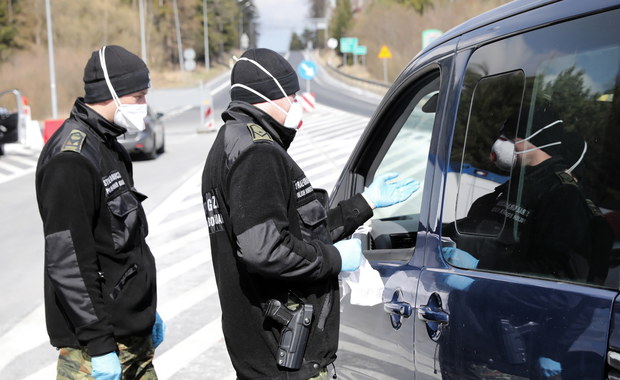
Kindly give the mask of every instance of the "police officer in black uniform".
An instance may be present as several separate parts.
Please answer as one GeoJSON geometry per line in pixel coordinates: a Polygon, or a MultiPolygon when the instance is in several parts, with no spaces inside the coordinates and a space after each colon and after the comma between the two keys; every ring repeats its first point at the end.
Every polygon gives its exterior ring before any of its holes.
{"type": "Polygon", "coordinates": [[[146,218],[141,203],[146,197],[134,188],[130,156],[115,139],[129,128],[143,129],[146,112],[146,94],[150,85],[148,68],[140,58],[119,46],[107,46],[93,53],[84,70],[85,97],[76,100],[70,116],[42,149],[36,172],[36,194],[45,234],[45,299],[47,328],[51,344],[59,349],[58,379],[120,379],[123,371],[123,379],[157,379],[152,363],[154,349],[163,339],[164,325],[156,311],[156,269],[153,255],[145,241],[148,231],[146,218]]]}
{"type": "MultiPolygon", "coordinates": [[[[479,198],[472,205],[466,218],[455,222],[459,230],[472,236],[456,235],[452,225],[445,229],[444,235],[456,237],[458,248],[476,256],[478,268],[524,273],[534,273],[555,278],[602,283],[607,275],[607,248],[611,234],[598,207],[584,196],[576,175],[582,168],[581,164],[587,150],[587,144],[577,133],[569,133],[564,129],[563,122],[550,107],[535,107],[532,126],[528,132],[525,127],[517,129],[519,117],[516,113],[506,121],[492,149],[491,158],[499,168],[511,173],[511,180],[496,187],[495,191],[479,198]]],[[[526,120],[527,114],[525,109],[521,114],[521,119],[526,120]]]]}
{"type": "MultiPolygon", "coordinates": [[[[491,158],[500,169],[510,173],[510,180],[496,187],[494,191],[479,198],[472,205],[466,217],[443,227],[443,235],[450,237],[456,242],[456,247],[443,248],[444,259],[456,266],[530,275],[602,285],[607,277],[609,254],[613,240],[613,236],[598,207],[584,196],[576,175],[582,168],[582,162],[587,151],[587,144],[579,135],[565,131],[564,123],[548,105],[534,108],[530,128],[518,127],[528,119],[528,107],[508,119],[502,127],[501,134],[492,147],[491,158]]],[[[510,316],[494,314],[485,316],[470,312],[480,300],[498,305],[498,310],[506,310],[515,304],[531,304],[529,310],[537,322],[539,344],[530,349],[539,357],[524,368],[525,361],[502,359],[503,345],[491,346],[491,341],[484,341],[476,355],[480,358],[488,355],[481,368],[496,366],[509,373],[528,373],[528,378],[547,378],[559,375],[581,379],[583,374],[571,376],[570,346],[590,322],[589,316],[594,311],[585,309],[574,299],[568,300],[560,295],[533,292],[515,294],[502,290],[492,293],[485,289],[487,284],[475,282],[460,276],[448,276],[448,282],[451,287],[465,291],[464,295],[451,298],[450,309],[472,328],[455,332],[464,336],[450,337],[454,343],[462,339],[478,339],[494,329],[498,320],[510,324],[510,316]],[[551,310],[562,310],[567,316],[562,327],[569,329],[562,341],[540,339],[540,335],[559,326],[546,326],[544,315],[551,310]],[[537,301],[529,303],[523,297],[537,301]],[[486,331],[475,331],[481,327],[486,331]]],[[[446,365],[463,366],[456,358],[458,345],[444,346],[443,360],[446,365]]],[[[501,336],[506,339],[508,328],[504,325],[501,336]]]]}
{"type": "Polygon", "coordinates": [[[384,207],[407,199],[420,185],[414,180],[393,181],[397,174],[388,174],[375,180],[364,193],[342,202],[335,209],[327,211],[318,198],[307,176],[286,152],[301,123],[301,109],[293,97],[299,89],[297,75],[288,62],[278,54],[268,49],[250,49],[236,62],[231,75],[231,103],[222,116],[225,123],[221,128],[208,156],[203,173],[202,191],[210,238],[212,257],[223,315],[222,322],[228,351],[239,379],[291,379],[327,378],[327,366],[335,360],[338,341],[339,321],[338,273],[357,269],[361,260],[361,241],[354,239],[341,241],[371,216],[373,207],[384,207]],[[286,364],[285,354],[279,350],[282,339],[283,323],[267,316],[267,306],[275,300],[282,305],[293,304],[293,311],[310,305],[312,310],[307,321],[309,330],[304,354],[298,366],[286,364]]]}

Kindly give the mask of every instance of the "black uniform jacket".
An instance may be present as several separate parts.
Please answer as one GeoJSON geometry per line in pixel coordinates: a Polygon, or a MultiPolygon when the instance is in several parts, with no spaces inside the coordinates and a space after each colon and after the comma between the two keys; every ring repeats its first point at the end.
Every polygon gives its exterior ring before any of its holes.
{"type": "Polygon", "coordinates": [[[474,202],[466,218],[457,222],[458,229],[472,235],[459,235],[456,246],[480,258],[479,268],[542,275],[556,278],[582,281],[599,282],[607,275],[607,258],[611,244],[611,234],[598,209],[593,203],[585,198],[575,179],[564,171],[567,167],[560,157],[553,157],[536,166],[523,168],[523,174],[516,168],[511,180],[497,187],[494,192],[480,198],[474,202]],[[524,178],[521,183],[518,179],[522,174],[524,178]]]}
{"type": "Polygon", "coordinates": [[[156,272],[154,259],[145,241],[148,226],[141,203],[146,197],[136,191],[133,186],[131,161],[126,151],[115,139],[126,130],[109,122],[83,103],[83,99],[78,97],[70,116],[45,145],[39,159],[36,175],[36,193],[45,233],[45,296],[47,329],[52,345],[58,347],[86,347],[90,355],[99,355],[116,350],[115,338],[131,336],[144,336],[150,334],[155,319],[156,301],[156,272]]]}
{"type": "Polygon", "coordinates": [[[317,198],[307,177],[286,151],[293,139],[295,131],[284,127],[264,112],[246,103],[233,101],[222,115],[225,123],[220,130],[207,159],[203,175],[202,190],[210,237],[213,261],[223,315],[223,329],[230,357],[240,379],[306,379],[318,374],[319,370],[335,360],[338,340],[339,322],[339,300],[338,277],[341,267],[339,252],[331,243],[351,234],[359,225],[372,216],[372,211],[362,196],[358,194],[327,212],[317,198]],[[265,303],[270,299],[277,299],[284,304],[291,293],[307,304],[313,305],[313,319],[302,368],[294,372],[278,366],[276,356],[281,326],[263,315],[265,303]]]}
{"type": "MultiPolygon", "coordinates": [[[[514,168],[509,181],[496,187],[494,192],[482,196],[472,204],[467,217],[456,222],[459,234],[454,233],[454,223],[445,227],[444,232],[456,238],[457,247],[470,253],[480,260],[476,268],[564,280],[602,284],[606,278],[613,235],[597,207],[585,197],[574,177],[566,172],[568,166],[560,156],[554,156],[537,165],[514,168]]],[[[569,348],[590,323],[593,310],[580,306],[581,297],[567,296],[561,292],[536,292],[535,286],[528,292],[514,292],[515,287],[505,287],[489,293],[487,282],[477,281],[459,297],[455,297],[452,306],[470,328],[455,332],[446,358],[461,358],[464,353],[458,353],[458,341],[467,340],[482,341],[475,354],[493,367],[516,374],[524,370],[520,358],[512,361],[497,357],[503,355],[503,350],[490,348],[503,347],[518,338],[525,342],[535,336],[539,343],[527,349],[562,363],[562,356],[569,352],[569,348]],[[499,327],[498,321],[521,324],[532,321],[534,330],[524,333],[516,333],[499,327]],[[531,314],[533,319],[513,321],[514,316],[499,312],[513,309],[515,305],[520,305],[531,314]],[[472,313],[480,302],[497,304],[497,311],[487,314],[472,313]],[[494,330],[501,331],[497,342],[480,340],[480,336],[490,336],[494,330]],[[559,325],[556,319],[547,319],[546,315],[557,315],[560,309],[566,316],[559,325]],[[549,338],[558,336],[557,328],[564,329],[561,340],[549,338]]],[[[457,360],[450,365],[464,365],[457,360]]]]}

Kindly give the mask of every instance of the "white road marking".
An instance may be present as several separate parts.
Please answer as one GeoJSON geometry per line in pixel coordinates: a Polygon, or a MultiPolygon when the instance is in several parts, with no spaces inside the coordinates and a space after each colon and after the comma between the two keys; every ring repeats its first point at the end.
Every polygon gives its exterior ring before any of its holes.
{"type": "Polygon", "coordinates": [[[45,322],[45,312],[44,305],[41,304],[18,323],[13,328],[9,330],[0,337],[1,346],[0,347],[0,372],[10,363],[22,354],[35,348],[48,341],[48,337],[45,322]]]}
{"type": "Polygon", "coordinates": [[[217,318],[179,343],[173,348],[154,358],[154,363],[159,380],[164,380],[173,378],[174,374],[184,368],[203,352],[209,348],[217,344],[224,344],[220,318],[217,318]]]}
{"type": "Polygon", "coordinates": [[[217,293],[217,289],[215,281],[213,277],[203,282],[194,287],[180,296],[166,302],[162,305],[158,307],[158,312],[164,321],[172,319],[196,304],[217,293]]]}
{"type": "Polygon", "coordinates": [[[211,261],[211,257],[205,253],[201,253],[190,256],[186,259],[164,269],[157,272],[157,277],[158,287],[176,278],[184,273],[189,271],[201,265],[211,261]]]}

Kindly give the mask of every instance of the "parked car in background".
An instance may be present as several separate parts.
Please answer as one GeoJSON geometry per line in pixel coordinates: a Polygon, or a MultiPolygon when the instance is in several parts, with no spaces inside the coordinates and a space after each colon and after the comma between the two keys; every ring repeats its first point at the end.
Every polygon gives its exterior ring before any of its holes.
{"type": "Polygon", "coordinates": [[[4,144],[15,143],[19,142],[20,138],[24,138],[26,123],[24,108],[27,104],[26,98],[22,96],[19,90],[15,89],[0,91],[0,155],[4,155],[4,144]]]}
{"type": "MultiPolygon", "coordinates": [[[[620,158],[620,3],[616,0],[517,0],[473,19],[447,32],[413,59],[391,86],[369,123],[329,199],[332,206],[362,190],[379,174],[394,172],[423,181],[421,189],[406,203],[376,211],[366,230],[364,254],[384,280],[382,303],[374,306],[352,305],[348,294],[342,301],[340,340],[337,365],[339,379],[619,379],[620,371],[620,158]],[[574,149],[564,149],[565,155],[579,166],[555,173],[566,189],[579,188],[593,212],[580,220],[557,220],[556,216],[584,206],[580,202],[560,204],[543,214],[523,205],[526,198],[536,198],[524,178],[529,169],[518,167],[503,173],[489,161],[490,150],[510,115],[519,114],[518,130],[531,137],[542,112],[553,108],[559,118],[545,125],[541,134],[565,132],[576,138],[574,149]],[[510,189],[506,201],[492,203],[497,220],[481,220],[480,225],[460,224],[480,198],[505,185],[510,189]],[[498,267],[455,261],[445,252],[465,251],[472,257],[503,255],[498,267]],[[543,217],[555,220],[534,231],[522,228],[522,221],[543,217]],[[588,247],[587,251],[565,244],[587,229],[589,235],[580,241],[588,247]],[[558,232],[556,223],[568,228],[558,232]]],[[[558,202],[554,199],[546,199],[537,211],[558,202]]]]}
{"type": "Polygon", "coordinates": [[[162,119],[163,113],[155,112],[149,106],[147,117],[145,117],[145,131],[130,130],[123,135],[119,136],[118,141],[125,147],[132,157],[137,157],[149,159],[155,159],[157,156],[165,151],[165,128],[162,119]]]}
{"type": "Polygon", "coordinates": [[[0,155],[4,155],[4,143],[12,143],[17,141],[18,123],[18,112],[9,112],[5,107],[0,107],[0,155]]]}

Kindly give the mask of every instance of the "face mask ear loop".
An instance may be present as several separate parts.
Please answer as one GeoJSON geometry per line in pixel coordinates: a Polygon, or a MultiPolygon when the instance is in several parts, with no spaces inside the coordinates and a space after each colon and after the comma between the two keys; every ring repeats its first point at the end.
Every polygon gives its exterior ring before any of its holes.
{"type": "Polygon", "coordinates": [[[245,85],[241,84],[235,84],[230,88],[238,87],[243,88],[251,92],[260,97],[275,107],[286,115],[288,115],[288,112],[287,112],[282,108],[276,104],[276,103],[269,99],[265,96],[257,91],[245,85]]]}
{"type": "Polygon", "coordinates": [[[570,174],[581,162],[583,159],[587,151],[587,142],[584,141],[584,148],[580,157],[573,166],[566,170],[566,172],[570,174]]]}
{"type": "MultiPolygon", "coordinates": [[[[546,129],[563,122],[563,120],[557,120],[542,128],[526,138],[525,138],[520,141],[514,143],[517,144],[529,140],[546,129]]],[[[561,144],[561,142],[555,142],[538,147],[529,149],[528,150],[520,151],[519,152],[515,151],[515,154],[522,154],[530,152],[536,150],[541,149],[552,146],[561,144]]]]}
{"type": "Polygon", "coordinates": [[[121,103],[111,83],[107,69],[106,63],[105,60],[105,50],[106,46],[103,46],[99,51],[99,55],[100,61],[104,75],[105,80],[109,90],[116,105],[118,109],[119,108],[121,107],[121,103]]]}
{"type": "Polygon", "coordinates": [[[542,132],[542,131],[564,121],[562,120],[557,120],[553,122],[542,128],[523,140],[529,140],[538,134],[542,132]]]}
{"type": "MultiPolygon", "coordinates": [[[[553,142],[555,143],[550,143],[542,146],[529,149],[522,151],[515,151],[515,154],[523,154],[537,150],[552,146],[559,145],[562,143],[560,142],[553,142]]],[[[521,141],[525,141],[527,140],[523,140],[521,141]]],[[[517,143],[519,143],[518,141],[517,143]]]]}
{"type": "Polygon", "coordinates": [[[277,79],[268,71],[261,65],[257,62],[253,60],[243,57],[240,58],[232,57],[238,62],[242,60],[249,62],[255,65],[259,68],[275,81],[275,82],[280,90],[284,95],[284,97],[286,97],[290,104],[294,104],[293,103],[285,92],[277,79]]]}

